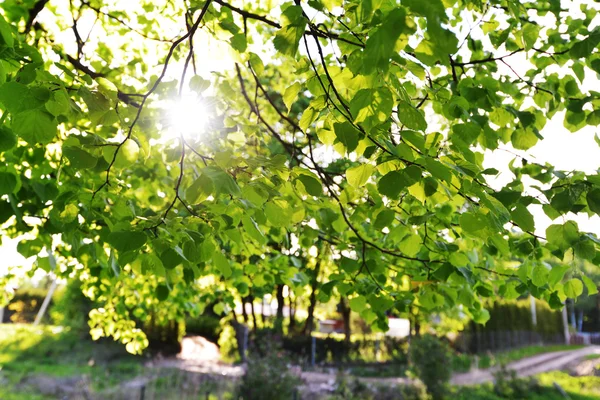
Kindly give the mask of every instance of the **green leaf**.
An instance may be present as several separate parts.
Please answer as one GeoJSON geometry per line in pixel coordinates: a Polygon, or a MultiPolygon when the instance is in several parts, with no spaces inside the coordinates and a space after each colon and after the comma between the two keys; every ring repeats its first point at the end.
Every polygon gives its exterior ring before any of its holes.
{"type": "Polygon", "coordinates": [[[52,115],[39,109],[34,109],[32,110],[26,110],[15,115],[12,122],[12,128],[15,134],[31,145],[40,144],[44,145],[50,143],[55,138],[57,131],[57,123],[52,115]]]}
{"type": "Polygon", "coordinates": [[[374,223],[373,224],[374,228],[380,230],[391,225],[394,222],[395,218],[395,213],[393,210],[385,209],[378,213],[374,223]]]}
{"type": "Polygon", "coordinates": [[[299,94],[302,87],[302,86],[299,82],[295,82],[290,86],[287,87],[283,95],[283,101],[286,106],[288,112],[289,112],[293,104],[297,98],[299,94]]]}
{"type": "Polygon", "coordinates": [[[295,6],[289,6],[282,12],[283,26],[276,34],[273,42],[275,49],[282,54],[294,57],[297,53],[299,42],[303,35],[306,27],[307,21],[304,17],[302,11],[302,7],[293,5],[295,6]]]}
{"type": "Polygon", "coordinates": [[[161,253],[159,257],[165,269],[169,270],[173,269],[179,265],[184,261],[183,257],[173,248],[169,248],[161,253]]]}
{"type": "Polygon", "coordinates": [[[111,82],[107,78],[100,77],[95,79],[98,84],[98,91],[108,99],[116,101],[118,96],[118,90],[116,86],[111,82]]]}
{"type": "Polygon", "coordinates": [[[526,50],[530,50],[534,45],[538,38],[539,37],[540,27],[531,23],[525,25],[522,31],[522,35],[524,44],[526,50]]]}
{"type": "Polygon", "coordinates": [[[490,314],[488,310],[483,308],[479,310],[471,310],[472,315],[475,322],[479,324],[486,324],[490,319],[490,314]]]}
{"type": "Polygon", "coordinates": [[[323,194],[323,190],[321,182],[317,179],[312,176],[304,174],[300,174],[297,179],[302,183],[307,193],[312,196],[319,196],[323,194]]]}
{"type": "Polygon", "coordinates": [[[409,103],[404,101],[400,101],[398,105],[398,117],[401,123],[410,129],[419,130],[423,131],[427,128],[427,124],[424,117],[419,110],[415,108],[409,103]]]}
{"type": "MultiPolygon", "coordinates": [[[[117,168],[126,168],[130,166],[135,163],[138,159],[139,155],[139,147],[137,143],[131,139],[127,139],[119,149],[113,165],[117,168]]],[[[103,157],[107,163],[111,163],[113,160],[117,146],[103,146],[103,157]]]]}
{"type": "Polygon", "coordinates": [[[577,257],[591,261],[595,258],[596,253],[595,246],[592,240],[585,238],[587,237],[581,237],[583,238],[573,245],[573,248],[575,252],[576,257],[577,257]]]}
{"type": "Polygon", "coordinates": [[[367,304],[366,302],[366,298],[363,296],[358,296],[349,300],[349,304],[351,309],[355,312],[359,313],[366,309],[367,304]]]}
{"type": "Polygon", "coordinates": [[[585,58],[589,57],[600,42],[600,32],[597,30],[590,34],[587,38],[577,42],[570,47],[569,54],[573,59],[585,58]]]}
{"type": "Polygon", "coordinates": [[[488,227],[488,223],[484,217],[478,213],[467,212],[462,214],[461,215],[459,221],[461,227],[465,232],[476,235],[480,233],[480,231],[484,230],[488,227]]]}
{"type": "Polygon", "coordinates": [[[155,291],[155,295],[158,301],[165,301],[169,296],[170,291],[169,290],[167,286],[163,284],[161,284],[156,287],[155,291]]]}
{"type": "Polygon", "coordinates": [[[200,94],[210,87],[210,81],[205,79],[202,77],[198,75],[194,75],[190,80],[189,85],[190,89],[195,92],[199,94],[200,94]]]}
{"type": "Polygon", "coordinates": [[[278,204],[279,203],[269,201],[265,205],[264,211],[266,216],[268,220],[273,226],[278,227],[284,227],[291,223],[288,211],[278,204]]]}
{"type": "Polygon", "coordinates": [[[422,245],[422,241],[419,235],[414,234],[410,234],[400,242],[398,246],[403,254],[409,257],[415,257],[420,250],[422,245]]]}
{"type": "Polygon", "coordinates": [[[355,188],[359,188],[363,186],[373,174],[375,170],[375,166],[368,164],[362,164],[356,167],[348,168],[346,171],[346,177],[348,182],[351,186],[355,188]]]}
{"type": "Polygon", "coordinates": [[[13,173],[7,172],[0,172],[0,195],[4,195],[13,193],[16,188],[18,183],[17,178],[13,173]]]}
{"type": "Polygon", "coordinates": [[[341,123],[334,123],[334,131],[338,142],[342,143],[345,147],[348,153],[350,153],[355,150],[358,144],[359,140],[359,131],[349,122],[345,122],[341,123]]]}
{"type": "Polygon", "coordinates": [[[256,223],[252,218],[248,216],[244,216],[242,219],[242,223],[245,230],[255,241],[261,245],[267,244],[267,240],[256,223]]]}
{"type": "Polygon", "coordinates": [[[223,255],[221,251],[216,251],[213,255],[213,261],[215,266],[221,273],[225,278],[228,278],[232,273],[231,267],[227,258],[223,255]]]}
{"type": "Polygon", "coordinates": [[[592,296],[596,294],[598,294],[598,289],[596,284],[588,277],[584,275],[582,275],[582,279],[587,289],[587,294],[588,296],[592,296]]]}
{"type": "Polygon", "coordinates": [[[369,119],[376,123],[385,122],[390,116],[393,109],[393,96],[389,89],[385,88],[377,88],[375,89],[362,89],[357,92],[350,102],[350,111],[354,118],[354,123],[359,123],[367,121],[369,119]]]}
{"type": "Polygon", "coordinates": [[[565,274],[569,269],[569,267],[565,265],[557,265],[553,266],[549,273],[548,278],[548,283],[551,288],[554,288],[563,278],[565,274]]]}
{"type": "Polygon", "coordinates": [[[520,203],[518,203],[515,208],[511,212],[511,216],[513,220],[523,231],[528,232],[533,232],[535,229],[534,219],[532,214],[528,210],[525,206],[520,203]]]}
{"type": "Polygon", "coordinates": [[[199,203],[205,200],[214,193],[214,185],[212,180],[208,175],[202,174],[186,189],[185,194],[187,201],[193,204],[199,203]]]}
{"type": "Polygon", "coordinates": [[[547,268],[543,265],[539,264],[532,269],[531,278],[532,283],[536,286],[540,287],[546,284],[548,280],[549,272],[547,268]]]}
{"type": "Polygon", "coordinates": [[[211,179],[218,194],[225,194],[230,195],[241,196],[241,191],[239,187],[233,177],[226,172],[221,169],[217,167],[210,166],[202,169],[202,173],[209,177],[211,179]]]}
{"type": "Polygon", "coordinates": [[[527,150],[534,146],[537,142],[538,138],[534,132],[530,129],[516,129],[513,133],[511,137],[511,141],[515,149],[523,150],[527,150]]]}
{"type": "Polygon", "coordinates": [[[594,111],[587,115],[586,122],[589,126],[590,125],[596,126],[600,124],[600,110],[594,110],[594,111]]]}
{"type": "Polygon", "coordinates": [[[582,282],[578,279],[577,278],[573,278],[564,283],[563,290],[566,296],[570,298],[576,298],[582,294],[583,292],[583,286],[582,282]]]}
{"type": "Polygon", "coordinates": [[[74,168],[81,169],[88,169],[93,168],[97,165],[98,159],[87,152],[86,151],[76,147],[63,147],[63,154],[69,159],[70,163],[74,168]]]}
{"type": "Polygon", "coordinates": [[[0,153],[11,149],[15,147],[17,143],[17,137],[12,130],[5,126],[0,126],[0,153]]]}
{"type": "Polygon", "coordinates": [[[53,93],[53,99],[52,99],[45,103],[46,110],[56,117],[60,115],[66,115],[70,111],[71,107],[70,99],[65,90],[59,90],[53,93]]]}
{"type": "Polygon", "coordinates": [[[572,221],[568,221],[563,225],[554,224],[549,226],[546,230],[546,237],[549,243],[554,245],[563,251],[570,247],[579,240],[579,233],[578,228],[576,223],[572,221]]]}
{"type": "Polygon", "coordinates": [[[201,254],[200,260],[201,262],[205,262],[211,259],[212,259],[214,253],[216,249],[216,247],[212,239],[207,239],[202,242],[202,243],[200,247],[200,256],[201,254]]]}
{"type": "Polygon", "coordinates": [[[183,254],[186,259],[191,262],[199,262],[201,259],[201,253],[200,246],[193,240],[188,240],[183,243],[182,250],[183,254]]]}
{"type": "Polygon", "coordinates": [[[0,44],[5,46],[11,48],[14,46],[14,39],[12,35],[12,31],[11,26],[4,18],[1,14],[0,17],[0,40],[1,38],[0,44]]]}
{"type": "Polygon", "coordinates": [[[587,203],[590,210],[595,213],[599,215],[600,215],[600,189],[595,188],[589,191],[586,196],[587,203]]]}
{"type": "Polygon", "coordinates": [[[425,158],[425,162],[427,169],[435,178],[443,180],[450,183],[452,179],[452,173],[450,169],[446,166],[440,162],[431,158],[425,158]]]}
{"type": "Polygon", "coordinates": [[[380,194],[387,197],[391,199],[398,199],[401,192],[407,187],[405,178],[401,171],[392,171],[382,177],[379,181],[377,187],[380,194]]]}
{"type": "Polygon", "coordinates": [[[370,34],[365,45],[363,60],[365,72],[368,74],[377,68],[386,69],[389,67],[389,60],[396,50],[396,43],[400,35],[403,31],[406,25],[405,21],[406,14],[403,8],[398,7],[393,9],[381,25],[370,34]]]}
{"type": "Polygon", "coordinates": [[[145,233],[137,231],[114,231],[109,234],[107,238],[107,242],[115,249],[120,252],[132,251],[142,248],[146,242],[147,236],[145,233]]]}
{"type": "Polygon", "coordinates": [[[234,49],[240,53],[244,53],[246,51],[247,47],[247,43],[246,38],[244,33],[239,33],[234,35],[233,35],[230,40],[231,45],[233,49],[234,49]]]}

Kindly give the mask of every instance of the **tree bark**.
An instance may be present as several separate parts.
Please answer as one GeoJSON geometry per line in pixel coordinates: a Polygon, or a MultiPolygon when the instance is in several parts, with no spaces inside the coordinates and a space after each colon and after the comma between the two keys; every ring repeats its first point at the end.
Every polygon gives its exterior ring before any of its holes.
{"type": "Polygon", "coordinates": [[[250,303],[251,307],[251,312],[253,323],[253,331],[256,332],[258,326],[257,321],[254,305],[254,297],[252,296],[250,297],[251,299],[250,303]]]}
{"type": "Polygon", "coordinates": [[[295,297],[293,300],[292,297],[291,291],[288,297],[289,301],[289,308],[290,312],[289,317],[289,322],[288,329],[289,333],[293,333],[294,330],[296,326],[295,313],[295,297]]]}
{"type": "Polygon", "coordinates": [[[242,300],[242,314],[244,322],[247,326],[248,322],[248,314],[247,314],[245,306],[247,302],[247,297],[243,297],[242,300]]]}
{"type": "Polygon", "coordinates": [[[344,326],[345,342],[350,342],[351,336],[351,311],[348,305],[346,297],[342,297],[339,304],[343,322],[344,326]]]}
{"type": "Polygon", "coordinates": [[[316,293],[318,289],[319,281],[319,277],[321,266],[321,262],[322,261],[318,260],[315,269],[314,274],[314,278],[311,283],[311,293],[309,299],[308,315],[303,331],[303,335],[310,335],[314,328],[314,311],[316,307],[317,301],[316,297],[316,293]]]}
{"type": "Polygon", "coordinates": [[[275,324],[275,331],[282,333],[283,331],[283,316],[284,300],[283,291],[284,285],[279,283],[276,287],[276,294],[277,306],[275,324]]]}

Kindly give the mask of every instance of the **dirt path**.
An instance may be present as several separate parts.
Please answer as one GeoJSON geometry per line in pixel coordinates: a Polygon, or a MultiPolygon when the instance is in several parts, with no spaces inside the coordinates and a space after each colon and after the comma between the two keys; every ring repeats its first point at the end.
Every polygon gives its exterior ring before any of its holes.
{"type": "MultiPolygon", "coordinates": [[[[592,354],[600,354],[600,346],[589,346],[580,349],[546,353],[522,359],[508,364],[508,368],[516,371],[518,376],[524,377],[550,371],[563,369],[569,364],[586,356],[592,354]]],[[[493,372],[497,372],[498,367],[484,370],[473,370],[466,373],[456,374],[452,377],[451,382],[454,385],[474,385],[493,381],[493,372]]],[[[302,372],[301,377],[312,390],[325,389],[333,386],[336,378],[335,374],[328,373],[308,372],[302,372]]],[[[410,382],[410,379],[401,377],[393,378],[361,378],[357,378],[362,382],[389,385],[405,384],[410,382]]]]}
{"type": "MultiPolygon", "coordinates": [[[[562,369],[572,362],[591,354],[600,354],[600,346],[588,346],[580,349],[539,354],[535,356],[525,358],[508,364],[507,368],[517,371],[517,376],[524,377],[550,371],[562,369]]],[[[456,374],[452,378],[451,383],[457,385],[472,385],[492,381],[493,379],[493,373],[499,368],[492,368],[484,370],[474,370],[466,373],[456,374]]]]}
{"type": "MultiPolygon", "coordinates": [[[[148,366],[174,368],[201,373],[215,374],[234,378],[239,378],[244,372],[243,367],[226,364],[218,361],[218,348],[209,342],[191,338],[189,343],[185,346],[183,354],[175,358],[156,360],[148,366]]],[[[506,368],[517,371],[517,376],[523,377],[565,368],[574,362],[592,354],[600,354],[600,346],[588,346],[580,349],[545,353],[525,358],[508,364],[506,368]]],[[[302,379],[305,383],[305,387],[310,392],[325,392],[335,387],[336,375],[334,371],[328,373],[322,372],[300,371],[299,368],[294,370],[302,379]]],[[[451,380],[452,385],[474,385],[493,381],[493,374],[499,369],[497,367],[483,370],[474,369],[466,373],[454,374],[451,380]]],[[[371,384],[396,385],[409,383],[411,379],[404,377],[382,378],[375,378],[357,377],[361,382],[371,384]]]]}

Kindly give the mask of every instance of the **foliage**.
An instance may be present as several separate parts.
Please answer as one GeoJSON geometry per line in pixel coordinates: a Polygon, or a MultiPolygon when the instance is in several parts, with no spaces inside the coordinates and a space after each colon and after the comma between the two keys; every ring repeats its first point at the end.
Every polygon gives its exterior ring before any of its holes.
{"type": "Polygon", "coordinates": [[[333,396],[329,397],[328,400],[390,400],[394,399],[403,400],[429,400],[430,398],[424,385],[419,381],[409,384],[404,384],[395,386],[385,385],[376,385],[363,383],[356,378],[350,381],[345,374],[339,373],[336,378],[336,388],[333,396]]]}
{"type": "MultiPolygon", "coordinates": [[[[566,373],[557,371],[541,374],[536,377],[539,384],[535,391],[530,392],[523,398],[529,400],[561,400],[565,398],[554,386],[554,383],[559,384],[565,391],[571,400],[590,400],[597,399],[600,394],[600,378],[595,376],[575,377],[570,376],[566,373]]],[[[494,400],[511,399],[514,397],[501,397],[495,393],[492,384],[485,384],[471,387],[467,387],[453,388],[449,396],[458,400],[494,400]]]]}
{"type": "MultiPolygon", "coordinates": [[[[461,307],[479,324],[490,318],[484,300],[493,297],[515,298],[529,293],[556,308],[594,286],[579,269],[570,267],[574,257],[600,263],[599,238],[560,218],[569,213],[593,215],[600,213],[600,179],[597,173],[562,171],[531,159],[525,152],[543,140],[543,126],[559,123],[572,132],[599,124],[598,96],[582,79],[598,69],[599,32],[589,28],[598,11],[585,1],[574,17],[558,1],[402,1],[316,0],[283,4],[272,14],[262,2],[194,1],[187,3],[92,1],[55,4],[13,0],[2,3],[0,18],[0,219],[4,235],[23,238],[17,250],[25,256],[37,256],[37,268],[83,279],[82,290],[101,306],[90,314],[92,337],[111,336],[123,342],[131,353],[139,353],[150,343],[140,327],[154,320],[182,322],[186,314],[211,304],[220,316],[243,297],[272,293],[282,283],[301,297],[310,286],[314,299],[323,302],[343,296],[375,332],[386,330],[388,311],[406,313],[418,308],[423,316],[461,307]],[[171,101],[179,118],[185,96],[197,99],[206,107],[204,124],[194,120],[194,135],[174,127],[165,107],[171,101]],[[491,183],[498,170],[484,167],[485,151],[503,148],[522,152],[508,165],[515,178],[497,191],[491,183]],[[219,43],[232,53],[231,66],[211,74],[197,70],[196,59],[211,61],[210,43],[219,43]],[[540,236],[530,209],[539,206],[555,222],[540,236]],[[78,20],[96,20],[87,36],[78,20]]],[[[200,105],[182,117],[199,116],[200,105]]]]}
{"type": "Polygon", "coordinates": [[[66,286],[57,289],[53,297],[53,304],[49,309],[49,313],[54,324],[71,328],[73,330],[88,330],[88,314],[93,308],[93,302],[82,293],[81,286],[81,282],[77,279],[73,279],[68,282],[66,286]]]}
{"type": "Polygon", "coordinates": [[[523,378],[517,377],[517,374],[515,370],[510,370],[504,365],[501,366],[494,374],[494,392],[502,397],[512,399],[525,399],[533,393],[539,392],[539,385],[535,378],[523,378]]]}
{"type": "Polygon", "coordinates": [[[409,358],[411,363],[418,378],[423,382],[434,399],[439,399],[443,398],[448,383],[451,377],[452,371],[450,367],[451,363],[450,351],[447,345],[433,335],[425,335],[411,339],[409,350],[409,358]]]}
{"type": "Polygon", "coordinates": [[[300,383],[300,379],[289,371],[286,358],[279,352],[275,349],[263,357],[257,357],[249,359],[248,365],[245,373],[238,388],[237,398],[248,400],[268,399],[281,400],[287,400],[292,399],[300,383]]]}

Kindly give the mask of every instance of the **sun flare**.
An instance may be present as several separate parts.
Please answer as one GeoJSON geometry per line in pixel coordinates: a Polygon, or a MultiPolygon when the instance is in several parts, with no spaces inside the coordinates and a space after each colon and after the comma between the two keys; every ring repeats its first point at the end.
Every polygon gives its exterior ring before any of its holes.
{"type": "Polygon", "coordinates": [[[188,137],[194,137],[202,134],[206,128],[208,116],[206,106],[202,99],[197,96],[186,96],[175,101],[168,105],[167,109],[168,127],[168,134],[173,137],[181,135],[188,137]]]}

